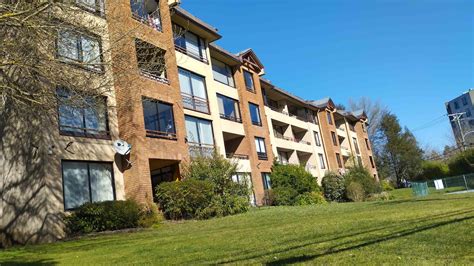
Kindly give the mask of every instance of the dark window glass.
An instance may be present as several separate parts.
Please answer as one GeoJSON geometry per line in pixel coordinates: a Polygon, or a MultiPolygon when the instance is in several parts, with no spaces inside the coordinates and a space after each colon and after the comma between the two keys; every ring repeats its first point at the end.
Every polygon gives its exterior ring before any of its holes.
{"type": "Polygon", "coordinates": [[[366,137],[365,141],[367,149],[370,150],[370,146],[369,141],[366,137]]]}
{"type": "Polygon", "coordinates": [[[267,151],[266,153],[265,138],[255,137],[255,142],[258,158],[261,160],[268,160],[267,151]]]}
{"type": "Polygon", "coordinates": [[[102,67],[101,48],[100,41],[96,38],[85,34],[80,32],[69,30],[61,30],[58,35],[57,42],[57,54],[59,59],[66,62],[76,63],[82,67],[86,68],[91,70],[102,71],[102,67]]]}
{"type": "Polygon", "coordinates": [[[94,137],[109,138],[109,133],[107,119],[107,101],[106,97],[93,97],[76,95],[69,90],[64,88],[57,89],[58,103],[58,114],[59,126],[61,134],[68,135],[88,137],[94,137]]]}
{"type": "Polygon", "coordinates": [[[372,156],[369,156],[369,158],[372,168],[376,168],[375,167],[374,161],[372,156]]]}
{"type": "Polygon", "coordinates": [[[161,82],[168,83],[166,71],[165,55],[165,51],[151,44],[138,39],[136,39],[135,42],[136,53],[138,66],[141,74],[147,77],[161,82]]]}
{"type": "Polygon", "coordinates": [[[207,91],[205,83],[205,78],[201,76],[191,72],[184,69],[179,68],[179,74],[180,88],[183,101],[183,104],[185,108],[205,113],[209,113],[209,106],[207,98],[207,91]]]}
{"type": "Polygon", "coordinates": [[[324,155],[322,154],[318,154],[320,162],[321,168],[321,169],[325,169],[326,168],[325,163],[324,155]]]}
{"type": "Polygon", "coordinates": [[[64,206],[65,210],[69,210],[74,209],[88,202],[98,202],[115,200],[115,196],[113,172],[111,163],[101,163],[77,161],[62,161],[62,168],[63,184],[64,206]]]}
{"type": "Polygon", "coordinates": [[[336,157],[337,163],[339,168],[342,168],[342,163],[341,158],[339,153],[336,153],[336,157]]]}
{"type": "Polygon", "coordinates": [[[253,75],[249,72],[244,70],[244,75],[245,83],[247,90],[251,91],[255,91],[254,84],[253,75]]]}
{"type": "Polygon", "coordinates": [[[331,132],[332,139],[334,147],[335,146],[339,145],[338,144],[337,138],[335,132],[331,132]]]}
{"type": "Polygon", "coordinates": [[[259,109],[259,106],[252,103],[249,103],[249,107],[252,124],[260,126],[262,125],[259,109]]]}
{"type": "Polygon", "coordinates": [[[355,150],[357,154],[360,154],[360,152],[357,140],[356,138],[353,138],[353,142],[355,150]]]}
{"type": "Polygon", "coordinates": [[[318,132],[314,131],[315,142],[317,146],[321,146],[321,142],[320,137],[318,132]]]}
{"type": "Polygon", "coordinates": [[[329,124],[332,125],[333,124],[332,115],[328,110],[327,113],[327,119],[329,124]]]}
{"type": "Polygon", "coordinates": [[[159,31],[162,31],[162,26],[159,7],[159,1],[155,0],[130,0],[130,2],[132,13],[133,18],[152,27],[159,31]],[[145,1],[149,1],[150,3],[148,4],[152,5],[152,2],[155,2],[157,6],[156,10],[150,13],[147,12],[145,6],[145,1]]]}
{"type": "Polygon", "coordinates": [[[212,59],[213,76],[215,80],[230,86],[233,87],[235,86],[232,71],[230,67],[224,63],[215,59],[212,59]]]}
{"type": "Polygon", "coordinates": [[[217,94],[220,117],[226,119],[238,122],[239,122],[243,121],[241,119],[239,106],[238,101],[228,97],[218,94],[217,94]]]}
{"type": "Polygon", "coordinates": [[[206,48],[206,42],[201,38],[195,34],[188,30],[186,30],[180,26],[175,24],[173,27],[173,31],[175,42],[175,48],[180,52],[188,55],[194,58],[207,63],[208,62],[207,57],[206,48]]]}
{"type": "Polygon", "coordinates": [[[142,102],[143,104],[143,108],[146,132],[148,137],[156,137],[176,139],[176,132],[174,122],[174,118],[173,114],[172,105],[161,102],[153,99],[143,98],[142,102]]]}
{"type": "Polygon", "coordinates": [[[268,190],[271,189],[271,184],[270,173],[262,173],[262,181],[264,189],[264,190],[268,190]]]}

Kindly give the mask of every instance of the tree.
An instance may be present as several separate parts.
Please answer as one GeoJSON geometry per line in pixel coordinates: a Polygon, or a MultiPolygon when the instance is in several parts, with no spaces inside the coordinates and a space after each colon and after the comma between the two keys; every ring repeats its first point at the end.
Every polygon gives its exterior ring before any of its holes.
{"type": "Polygon", "coordinates": [[[416,139],[412,133],[407,128],[402,129],[396,116],[391,113],[387,113],[382,116],[380,123],[380,127],[376,133],[375,138],[379,139],[383,146],[377,151],[378,163],[378,168],[390,178],[396,181],[397,186],[401,187],[404,180],[409,180],[415,178],[420,172],[423,152],[419,147],[416,139]]]}
{"type": "Polygon", "coordinates": [[[341,104],[336,104],[336,106],[335,106],[337,110],[346,110],[346,109],[345,105],[341,104]]]}

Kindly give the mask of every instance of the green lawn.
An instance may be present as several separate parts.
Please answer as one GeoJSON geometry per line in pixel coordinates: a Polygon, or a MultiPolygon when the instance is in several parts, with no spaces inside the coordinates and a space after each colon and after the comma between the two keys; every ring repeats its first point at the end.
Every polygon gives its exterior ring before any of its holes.
{"type": "MultiPolygon", "coordinates": [[[[0,265],[12,263],[106,264],[140,264],[144,263],[163,264],[205,264],[228,263],[238,264],[261,263],[275,264],[296,263],[343,264],[441,264],[474,264],[474,193],[456,195],[435,195],[417,199],[409,198],[384,202],[350,203],[303,207],[280,207],[256,209],[246,214],[205,221],[188,221],[180,223],[167,222],[159,225],[155,228],[135,233],[124,233],[84,238],[80,240],[10,249],[0,252],[0,265]]],[[[404,190],[395,193],[408,193],[404,190]]]]}

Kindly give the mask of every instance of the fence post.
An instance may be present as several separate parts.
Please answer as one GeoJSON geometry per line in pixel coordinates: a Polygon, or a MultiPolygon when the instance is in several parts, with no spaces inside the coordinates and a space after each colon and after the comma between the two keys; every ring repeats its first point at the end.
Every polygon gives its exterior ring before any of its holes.
{"type": "Polygon", "coordinates": [[[465,184],[466,190],[469,190],[466,179],[465,175],[463,175],[464,182],[465,184]]]}

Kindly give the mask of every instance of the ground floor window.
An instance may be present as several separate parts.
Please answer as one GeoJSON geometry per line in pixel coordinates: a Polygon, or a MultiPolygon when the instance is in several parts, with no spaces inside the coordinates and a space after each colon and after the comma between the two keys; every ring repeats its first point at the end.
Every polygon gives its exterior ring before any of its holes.
{"type": "Polygon", "coordinates": [[[65,210],[69,210],[74,209],[88,202],[97,202],[115,200],[115,192],[113,172],[113,167],[112,163],[75,161],[62,161],[62,168],[63,184],[64,206],[65,210]]]}
{"type": "Polygon", "coordinates": [[[271,189],[271,186],[270,173],[262,173],[261,176],[262,174],[262,179],[264,190],[268,190],[271,189]]]}

